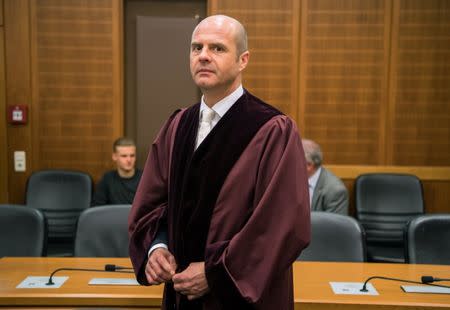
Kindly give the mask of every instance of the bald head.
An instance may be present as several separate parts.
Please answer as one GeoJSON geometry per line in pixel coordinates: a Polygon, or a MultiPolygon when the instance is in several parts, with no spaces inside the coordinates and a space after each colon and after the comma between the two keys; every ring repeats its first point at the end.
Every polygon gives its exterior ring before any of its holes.
{"type": "Polygon", "coordinates": [[[320,146],[315,142],[311,140],[307,139],[302,139],[302,143],[307,163],[313,164],[316,168],[321,166],[323,158],[322,152],[320,146]]]}
{"type": "Polygon", "coordinates": [[[212,15],[202,20],[196,27],[193,32],[192,37],[194,37],[195,33],[203,29],[209,29],[213,28],[222,29],[226,29],[231,33],[234,38],[236,46],[237,57],[248,50],[247,35],[246,31],[243,25],[237,20],[231,17],[224,15],[212,15]]]}

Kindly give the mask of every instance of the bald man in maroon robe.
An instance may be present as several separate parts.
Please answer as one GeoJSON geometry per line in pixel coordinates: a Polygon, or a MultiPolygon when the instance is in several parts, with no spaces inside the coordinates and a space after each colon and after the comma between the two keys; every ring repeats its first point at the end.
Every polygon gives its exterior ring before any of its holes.
{"type": "Polygon", "coordinates": [[[255,309],[294,309],[292,264],[310,241],[310,212],[306,165],[301,142],[295,123],[284,114],[251,94],[241,86],[241,74],[249,62],[245,28],[235,19],[223,15],[209,16],[199,23],[192,35],[190,58],[191,74],[204,95],[199,103],[174,113],[160,131],[151,148],[129,217],[130,255],[138,281],[145,286],[165,283],[163,309],[169,310],[232,309],[236,310],[255,309]]]}

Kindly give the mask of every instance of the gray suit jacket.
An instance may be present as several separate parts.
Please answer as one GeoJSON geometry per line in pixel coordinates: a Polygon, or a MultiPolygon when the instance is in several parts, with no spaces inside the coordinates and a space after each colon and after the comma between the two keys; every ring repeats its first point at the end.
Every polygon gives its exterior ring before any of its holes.
{"type": "Polygon", "coordinates": [[[322,211],[338,213],[344,215],[348,215],[348,208],[349,200],[348,193],[347,189],[341,180],[336,176],[328,170],[327,171],[323,166],[313,193],[311,211],[322,211]]]}

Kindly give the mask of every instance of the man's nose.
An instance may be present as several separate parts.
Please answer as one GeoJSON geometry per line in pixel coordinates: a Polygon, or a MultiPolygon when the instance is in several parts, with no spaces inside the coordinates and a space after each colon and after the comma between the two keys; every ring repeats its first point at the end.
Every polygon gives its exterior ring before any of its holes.
{"type": "Polygon", "coordinates": [[[206,61],[210,59],[210,55],[208,50],[206,47],[202,49],[199,55],[199,59],[202,61],[206,61]]]}

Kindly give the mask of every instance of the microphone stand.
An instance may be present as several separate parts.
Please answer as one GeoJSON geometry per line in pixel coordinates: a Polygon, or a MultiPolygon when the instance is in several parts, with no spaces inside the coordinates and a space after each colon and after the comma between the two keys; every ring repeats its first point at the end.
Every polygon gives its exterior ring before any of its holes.
{"type": "Polygon", "coordinates": [[[127,273],[135,273],[131,271],[127,271],[109,270],[94,269],[78,268],[58,268],[52,272],[49,278],[49,281],[45,284],[48,285],[54,285],[54,283],[52,280],[53,277],[55,273],[56,273],[63,270],[70,271],[82,271],[101,272],[108,272],[127,273]]]}
{"type": "Polygon", "coordinates": [[[449,286],[439,285],[430,283],[426,283],[415,281],[401,279],[395,278],[386,277],[380,276],[374,276],[370,277],[365,281],[361,290],[359,291],[363,292],[367,292],[368,291],[366,287],[368,282],[373,279],[379,279],[390,280],[394,281],[410,283],[417,284],[435,286],[440,287],[449,288],[449,286]]]}

